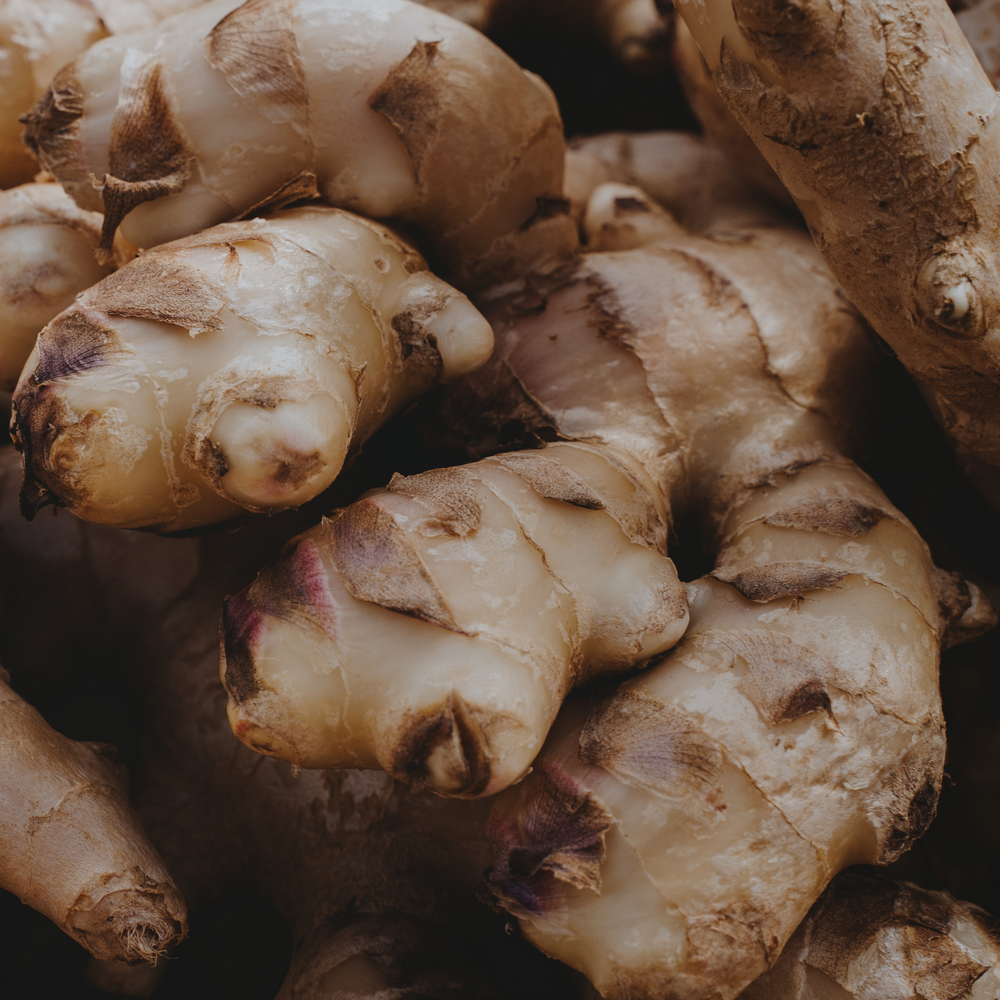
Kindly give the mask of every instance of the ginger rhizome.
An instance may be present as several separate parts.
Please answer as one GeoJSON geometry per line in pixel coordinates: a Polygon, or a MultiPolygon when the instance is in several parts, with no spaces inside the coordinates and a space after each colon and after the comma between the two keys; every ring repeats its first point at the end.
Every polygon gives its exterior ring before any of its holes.
{"type": "Polygon", "coordinates": [[[145,253],[89,290],[42,332],[15,394],[14,432],[26,459],[25,509],[29,514],[45,503],[61,503],[83,518],[115,526],[174,531],[230,519],[246,511],[270,511],[300,504],[327,488],[353,450],[403,404],[439,380],[455,378],[486,360],[493,343],[490,327],[465,297],[429,273],[421,257],[384,227],[336,209],[299,208],[259,220],[224,225],[145,253]]]}
{"type": "Polygon", "coordinates": [[[399,778],[446,795],[492,795],[527,772],[568,689],[608,672],[620,671],[676,643],[688,621],[683,591],[666,550],[667,518],[654,484],[639,462],[626,451],[568,443],[394,480],[293,541],[279,564],[262,572],[254,584],[226,602],[223,623],[223,676],[230,694],[230,715],[235,733],[253,748],[305,767],[382,767],[399,778]]]}
{"type": "Polygon", "coordinates": [[[26,120],[26,142],[81,205],[105,212],[105,247],[120,222],[129,241],[147,248],[238,217],[259,205],[311,194],[371,218],[392,218],[418,226],[445,268],[470,276],[492,254],[506,255],[505,242],[533,217],[541,201],[561,196],[563,141],[557,106],[545,83],[527,74],[481,34],[455,20],[404,0],[246,0],[216,0],[150,31],[105,39],[63,70],[26,120]]]}
{"type": "Polygon", "coordinates": [[[161,859],[148,840],[128,800],[127,778],[111,746],[71,741],[55,731],[5,683],[5,674],[0,673],[0,886],[44,914],[98,958],[122,962],[154,962],[187,933],[185,904],[161,859]]]}
{"type": "MultiPolygon", "coordinates": [[[[740,399],[753,412],[757,397],[788,410],[773,425],[795,418],[802,443],[811,440],[810,408],[828,407],[846,427],[846,404],[833,397],[826,382],[857,381],[867,358],[861,322],[842,302],[804,235],[764,231],[736,245],[689,238],[665,212],[643,202],[642,219],[656,221],[677,243],[624,255],[593,255],[492,304],[488,311],[504,344],[480,375],[471,376],[447,420],[454,430],[476,419],[487,422],[485,451],[516,444],[518,426],[532,428],[521,440],[547,446],[485,459],[473,465],[398,479],[297,539],[280,563],[227,603],[223,621],[223,668],[234,731],[253,747],[303,766],[376,766],[445,794],[492,794],[526,773],[565,694],[573,685],[631,665],[672,646],[685,627],[685,605],[664,545],[676,503],[687,505],[692,452],[721,465],[744,447],[732,425],[683,433],[692,420],[664,416],[646,381],[671,377],[690,388],[691,411],[730,414],[740,399]],[[757,322],[729,284],[726,299],[700,276],[719,256],[739,279],[760,284],[754,259],[763,253],[789,277],[772,279],[824,329],[829,353],[799,346],[794,326],[767,315],[757,322]],[[761,374],[762,335],[774,337],[770,365],[787,371],[798,407],[761,374]],[[649,356],[619,340],[622,302],[635,309],[634,327],[649,339],[649,356]],[[739,347],[751,353],[743,368],[718,372],[719,358],[739,347]],[[689,377],[677,357],[698,358],[689,377]],[[733,313],[728,342],[718,330],[733,313]]],[[[588,212],[605,240],[615,229],[595,222],[597,204],[619,204],[597,189],[588,212]]],[[[643,193],[627,188],[626,207],[638,203],[643,193]]],[[[747,451],[773,453],[754,439],[747,451]]]]}
{"type": "Polygon", "coordinates": [[[806,2],[792,18],[782,3],[750,1],[696,3],[682,0],[676,5],[698,43],[720,93],[796,200],[829,266],[848,295],[916,378],[956,448],[958,457],[995,506],[1000,475],[1000,354],[996,321],[1000,284],[995,250],[1000,226],[1000,183],[994,166],[1000,156],[1000,98],[983,72],[944,0],[927,0],[899,7],[867,0],[839,8],[806,2]]]}
{"type": "Polygon", "coordinates": [[[743,992],[739,1000],[864,1000],[877,997],[898,1000],[921,1000],[932,997],[990,1000],[1000,994],[1000,923],[980,908],[954,899],[946,893],[928,891],[909,884],[900,884],[875,876],[846,872],[835,878],[785,947],[776,965],[743,992]]]}
{"type": "Polygon", "coordinates": [[[845,456],[871,358],[862,325],[843,300],[804,234],[776,229],[714,239],[680,236],[634,251],[586,255],[574,270],[508,299],[493,361],[468,380],[453,412],[469,412],[479,396],[478,435],[484,442],[510,436],[518,423],[540,439],[645,440],[650,473],[667,485],[670,510],[696,519],[715,557],[714,572],[688,587],[692,623],[677,649],[605,698],[566,706],[530,775],[497,800],[490,831],[495,845],[492,890],[538,947],[585,972],[606,997],[733,997],[768,966],[832,875],[851,862],[886,862],[899,854],[933,816],[943,766],[944,738],[937,687],[938,651],[948,628],[951,641],[989,625],[992,615],[977,589],[937,569],[913,527],[845,456]]]}
{"type": "Polygon", "coordinates": [[[0,389],[13,388],[42,328],[59,313],[71,305],[76,295],[96,283],[131,257],[131,251],[120,238],[116,240],[112,262],[101,264],[96,261],[95,253],[100,237],[102,218],[98,213],[81,210],[57,183],[24,184],[0,193],[0,389]]]}

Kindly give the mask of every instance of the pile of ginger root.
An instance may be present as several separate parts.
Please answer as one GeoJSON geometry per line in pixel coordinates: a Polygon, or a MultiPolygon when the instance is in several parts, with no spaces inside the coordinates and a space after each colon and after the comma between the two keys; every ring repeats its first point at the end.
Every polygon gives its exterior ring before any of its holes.
{"type": "Polygon", "coordinates": [[[432,1000],[991,1000],[1000,994],[1000,902],[994,692],[1000,571],[995,262],[993,4],[953,14],[928,0],[902,12],[870,0],[849,0],[833,25],[818,3],[659,4],[649,0],[208,0],[0,0],[0,388],[10,395],[12,441],[0,458],[0,996],[432,1000]],[[618,101],[582,109],[596,77],[618,101]]]}

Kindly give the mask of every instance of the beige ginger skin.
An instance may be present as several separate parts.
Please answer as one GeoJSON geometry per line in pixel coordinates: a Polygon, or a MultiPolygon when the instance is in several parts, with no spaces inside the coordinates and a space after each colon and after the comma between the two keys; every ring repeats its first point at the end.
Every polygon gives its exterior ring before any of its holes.
{"type": "Polygon", "coordinates": [[[954,1000],[991,1000],[1000,994],[1000,924],[979,907],[956,900],[946,893],[928,891],[911,884],[900,884],[875,876],[846,871],[834,879],[787,944],[775,966],[746,989],[739,1000],[867,1000],[875,997],[896,1000],[926,1000],[932,996],[954,1000]]]}
{"type": "Polygon", "coordinates": [[[0,194],[0,389],[13,388],[42,328],[54,317],[72,304],[76,295],[96,283],[134,255],[121,238],[116,238],[112,260],[105,264],[99,264],[94,255],[100,239],[102,216],[80,209],[58,184],[51,183],[23,184],[0,194]]]}
{"type": "Polygon", "coordinates": [[[24,146],[19,116],[28,112],[42,95],[56,73],[91,45],[107,35],[147,28],[167,17],[199,4],[204,0],[0,0],[0,189],[30,182],[39,169],[35,159],[24,146]]]}
{"type": "Polygon", "coordinates": [[[8,188],[31,181],[39,169],[36,161],[23,146],[18,116],[30,110],[58,71],[90,45],[106,35],[106,29],[93,5],[79,0],[0,0],[0,188],[8,188]]]}
{"type": "Polygon", "coordinates": [[[26,120],[26,142],[82,206],[105,212],[105,247],[120,222],[129,241],[147,248],[240,216],[263,203],[308,193],[371,218],[391,218],[419,226],[443,267],[470,277],[491,253],[505,254],[504,240],[534,216],[540,199],[560,197],[563,159],[562,128],[554,98],[541,80],[527,74],[483,36],[459,22],[405,0],[247,0],[216,0],[147,32],[109,38],[65,68],[26,120]]]}
{"type": "MultiPolygon", "coordinates": [[[[606,696],[567,704],[527,778],[498,797],[489,828],[494,845],[493,892],[541,949],[584,972],[607,998],[733,998],[769,966],[830,878],[846,864],[887,862],[901,853],[933,816],[945,753],[936,670],[940,646],[989,625],[993,615],[976,589],[934,568],[926,547],[909,523],[845,455],[869,363],[864,330],[827,275],[805,234],[774,229],[707,237],[665,235],[641,249],[586,255],[574,272],[508,302],[493,361],[472,379],[458,406],[479,395],[487,402],[485,427],[498,427],[513,398],[527,427],[588,440],[620,435],[645,422],[673,511],[695,518],[716,558],[713,572],[687,587],[692,619],[682,642],[661,661],[606,696]],[[596,404],[603,391],[617,403],[613,423],[596,404]],[[616,361],[615,381],[593,375],[616,361]]],[[[609,200],[599,187],[590,201],[622,209],[625,224],[642,192],[609,200]]],[[[627,236],[608,218],[592,234],[621,245],[627,236]]]]}
{"type": "Polygon", "coordinates": [[[996,308],[1000,286],[996,255],[1000,209],[996,164],[1000,151],[1000,100],[944,0],[895,5],[874,0],[836,6],[751,0],[680,0],[677,6],[700,47],[719,92],[796,200],[829,266],[848,295],[921,384],[965,466],[994,505],[1000,478],[1000,352],[996,308]]]}
{"type": "Polygon", "coordinates": [[[231,519],[246,511],[271,511],[303,503],[331,484],[349,453],[405,403],[438,380],[455,378],[485,361],[492,346],[492,330],[465,297],[429,273],[422,258],[384,227],[334,208],[299,208],[269,218],[225,225],[145,253],[86,292],[43,331],[15,392],[13,432],[25,455],[25,511],[55,501],[86,519],[120,527],[175,531],[231,519]]]}
{"type": "Polygon", "coordinates": [[[121,962],[154,962],[187,933],[185,903],[155,849],[149,842],[128,799],[127,778],[111,746],[71,741],[49,727],[39,714],[5,683],[6,675],[0,671],[0,887],[18,895],[23,901],[47,916],[99,959],[121,962]]]}

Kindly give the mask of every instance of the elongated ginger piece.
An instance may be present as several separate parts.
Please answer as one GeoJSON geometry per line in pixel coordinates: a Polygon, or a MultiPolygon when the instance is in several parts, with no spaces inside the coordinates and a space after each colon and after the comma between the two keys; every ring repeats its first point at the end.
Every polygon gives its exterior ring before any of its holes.
{"type": "Polygon", "coordinates": [[[23,184],[0,194],[0,364],[0,388],[13,388],[42,328],[60,312],[71,305],[76,295],[96,283],[133,255],[121,238],[116,239],[112,261],[100,265],[93,255],[100,238],[102,218],[99,214],[81,210],[56,183],[23,184]]]}
{"type": "Polygon", "coordinates": [[[14,432],[25,457],[24,510],[30,514],[46,503],[60,503],[85,519],[116,526],[175,532],[229,519],[246,511],[271,511],[301,504],[329,486],[350,453],[398,408],[437,381],[456,377],[486,360],[493,343],[490,327],[465,297],[429,273],[422,258],[384,227],[334,208],[299,208],[262,220],[228,224],[148,252],[90,289],[43,331],[15,393],[14,432]]]}
{"type": "Polygon", "coordinates": [[[745,990],[740,1000],[865,1000],[876,997],[897,1000],[924,1000],[930,996],[956,1000],[990,1000],[1000,994],[1000,923],[980,908],[957,900],[946,893],[928,891],[910,884],[900,884],[875,876],[846,871],[833,880],[786,946],[776,965],[745,990]]]}
{"type": "Polygon", "coordinates": [[[185,904],[128,801],[127,779],[110,746],[73,742],[53,729],[0,678],[0,885],[45,915],[98,958],[122,962],[155,961],[187,933],[185,904]]]}
{"type": "Polygon", "coordinates": [[[734,3],[681,1],[676,5],[698,43],[719,92],[796,200],[829,266],[848,295],[921,384],[964,465],[994,506],[1000,482],[1000,353],[996,314],[1000,288],[995,249],[1000,225],[1000,181],[994,166],[1000,157],[1000,101],[944,0],[926,0],[897,7],[877,0],[858,0],[837,8],[811,1],[793,8],[780,0],[738,0],[734,3]]]}
{"type": "Polygon", "coordinates": [[[63,70],[26,120],[28,145],[82,206],[105,212],[104,248],[121,222],[129,241],[145,249],[237,217],[262,204],[319,193],[327,202],[373,218],[392,218],[420,226],[445,268],[470,275],[496,245],[531,219],[541,199],[561,197],[563,134],[554,98],[542,81],[528,75],[483,36],[459,22],[404,0],[246,0],[216,0],[150,31],[106,39],[63,70]]]}

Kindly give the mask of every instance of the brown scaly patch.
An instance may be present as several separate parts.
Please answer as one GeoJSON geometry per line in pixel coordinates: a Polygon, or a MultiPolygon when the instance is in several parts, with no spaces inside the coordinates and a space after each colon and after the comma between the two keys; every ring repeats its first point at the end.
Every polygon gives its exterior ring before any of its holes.
{"type": "Polygon", "coordinates": [[[343,510],[330,525],[333,557],[345,587],[352,597],[456,631],[460,631],[441,593],[410,543],[406,533],[390,514],[381,509],[375,499],[360,501],[343,510]]]}
{"type": "Polygon", "coordinates": [[[437,791],[451,795],[473,797],[482,793],[489,784],[491,776],[488,741],[474,712],[454,690],[441,705],[412,715],[403,721],[400,727],[405,733],[398,745],[388,769],[393,776],[405,781],[416,791],[431,786],[437,791]],[[433,785],[427,762],[433,755],[436,763],[433,785]]]}
{"type": "Polygon", "coordinates": [[[922,726],[913,745],[886,780],[883,794],[870,810],[870,818],[876,834],[878,849],[877,864],[888,864],[894,861],[910,847],[912,843],[922,835],[935,817],[943,776],[945,743],[940,719],[931,719],[922,726]]]}
{"type": "Polygon", "coordinates": [[[260,692],[260,684],[255,665],[253,647],[262,627],[262,618],[250,597],[252,586],[224,601],[220,626],[221,651],[224,663],[223,676],[224,685],[231,699],[239,706],[254,698],[260,692]]]}
{"type": "Polygon", "coordinates": [[[560,881],[581,889],[599,892],[606,834],[615,821],[591,793],[582,788],[552,763],[543,763],[519,785],[505,794],[491,813],[486,832],[493,851],[493,864],[486,875],[489,888],[497,904],[517,917],[530,918],[557,909],[560,904],[560,881]]]}
{"type": "Polygon", "coordinates": [[[308,127],[309,109],[305,75],[294,30],[290,0],[248,0],[217,23],[208,36],[207,43],[210,65],[223,74],[236,93],[272,109],[281,109],[284,119],[294,124],[304,133],[308,127]]]}
{"type": "Polygon", "coordinates": [[[787,722],[821,711],[832,718],[832,703],[825,685],[835,674],[835,668],[829,660],[785,635],[764,629],[713,631],[712,638],[745,661],[748,669],[745,685],[748,696],[771,725],[787,722]]]}
{"type": "Polygon", "coordinates": [[[768,915],[750,904],[735,904],[725,909],[689,918],[687,934],[687,969],[692,977],[703,980],[706,987],[710,988],[722,983],[748,983],[761,974],[780,952],[780,941],[768,928],[771,921],[768,915]]]}
{"type": "Polygon", "coordinates": [[[477,529],[481,520],[483,508],[479,495],[473,487],[467,473],[460,468],[445,468],[407,477],[395,473],[387,487],[388,491],[415,499],[432,511],[419,526],[420,533],[424,535],[444,534],[454,537],[466,537],[477,529]]]}
{"type": "Polygon", "coordinates": [[[112,121],[110,141],[109,171],[100,182],[105,216],[99,248],[106,253],[110,252],[116,230],[125,216],[140,204],[182,190],[190,176],[195,158],[172,111],[162,78],[162,69],[153,57],[124,86],[112,121]]]}
{"type": "Polygon", "coordinates": [[[800,597],[809,591],[831,589],[837,586],[847,574],[841,571],[830,569],[812,562],[776,562],[768,565],[740,571],[716,569],[709,576],[731,585],[749,600],[759,603],[766,603],[784,597],[800,597]]]}
{"type": "Polygon", "coordinates": [[[399,352],[407,372],[413,380],[425,389],[439,381],[443,370],[443,363],[437,344],[436,337],[424,328],[423,322],[435,311],[435,307],[427,305],[399,313],[392,317],[391,326],[399,345],[399,352]]]}
{"type": "Polygon", "coordinates": [[[615,219],[636,214],[649,214],[652,210],[650,205],[640,199],[630,196],[623,196],[614,198],[613,207],[615,219]]]}
{"type": "Polygon", "coordinates": [[[295,177],[279,186],[275,191],[234,218],[232,223],[256,217],[261,214],[275,212],[299,202],[316,200],[321,197],[318,187],[316,174],[310,171],[303,171],[295,177]]]}
{"type": "MultiPolygon", "coordinates": [[[[896,978],[902,972],[897,963],[905,964],[905,978],[912,982],[915,995],[928,1000],[956,1000],[968,996],[973,984],[989,968],[975,961],[949,936],[959,908],[949,897],[894,883],[881,877],[844,872],[833,881],[814,908],[810,918],[811,930],[806,961],[844,987],[866,977],[874,961],[892,961],[896,978]]],[[[999,928],[993,918],[972,908],[987,937],[997,941],[999,928]]]]}
{"type": "Polygon", "coordinates": [[[440,127],[441,111],[440,91],[445,87],[447,69],[440,67],[444,57],[439,55],[439,43],[418,40],[408,55],[390,71],[368,98],[368,106],[386,118],[398,132],[410,158],[416,183],[422,197],[426,196],[423,176],[425,163],[437,142],[440,127]]]}
{"type": "Polygon", "coordinates": [[[553,456],[540,451],[532,453],[516,453],[505,455],[497,459],[498,463],[513,472],[543,498],[561,501],[589,510],[604,510],[604,503],[582,479],[553,456]]]}
{"type": "Polygon", "coordinates": [[[219,314],[226,303],[206,282],[202,273],[165,255],[161,257],[155,253],[141,257],[105,278],[86,294],[86,304],[111,316],[157,320],[193,331],[221,329],[222,323],[219,314]]]}
{"type": "Polygon", "coordinates": [[[776,526],[823,533],[840,537],[858,537],[868,534],[881,520],[892,516],[888,510],[848,498],[828,498],[821,500],[806,502],[796,506],[783,509],[764,518],[764,523],[776,526]]]}
{"type": "Polygon", "coordinates": [[[581,733],[579,756],[582,762],[603,768],[625,784],[683,803],[707,804],[713,808],[722,802],[721,780],[723,757],[719,743],[703,732],[691,716],[642,692],[624,690],[594,707],[581,733]]]}
{"type": "Polygon", "coordinates": [[[18,120],[25,125],[24,142],[43,167],[59,179],[76,176],[75,157],[79,128],[79,120],[83,113],[83,92],[70,64],[58,73],[46,91],[31,110],[21,115],[18,120]]]}
{"type": "Polygon", "coordinates": [[[942,649],[947,649],[970,640],[989,630],[997,624],[997,611],[980,589],[969,584],[960,574],[935,568],[933,579],[934,590],[943,631],[941,642],[942,649]]]}
{"type": "Polygon", "coordinates": [[[114,331],[98,322],[86,312],[75,306],[61,315],[40,335],[38,343],[39,359],[31,375],[16,393],[13,402],[11,431],[15,444],[22,453],[25,473],[20,499],[22,513],[29,520],[46,505],[73,506],[87,502],[88,494],[74,479],[71,470],[52,466],[51,453],[56,438],[72,430],[66,444],[69,448],[75,441],[85,449],[87,428],[98,418],[94,413],[78,416],[69,412],[64,401],[52,385],[82,372],[113,363],[121,354],[120,344],[114,331]]]}

